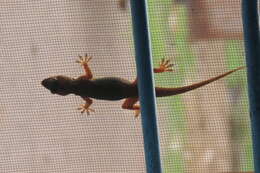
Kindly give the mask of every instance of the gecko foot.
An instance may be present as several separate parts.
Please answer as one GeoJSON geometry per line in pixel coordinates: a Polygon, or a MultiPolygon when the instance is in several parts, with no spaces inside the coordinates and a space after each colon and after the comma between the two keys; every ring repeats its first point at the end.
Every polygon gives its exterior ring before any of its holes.
{"type": "Polygon", "coordinates": [[[135,118],[138,118],[141,112],[140,109],[136,109],[135,112],[135,118]]]}
{"type": "Polygon", "coordinates": [[[88,116],[89,114],[90,116],[90,112],[95,112],[95,110],[90,108],[90,105],[88,104],[83,104],[77,109],[81,111],[81,113],[82,113],[86,112],[88,116]]]}
{"type": "Polygon", "coordinates": [[[172,67],[175,65],[169,62],[171,61],[168,59],[166,60],[163,58],[160,63],[160,64],[159,68],[164,70],[165,71],[173,71],[172,67]]]}
{"type": "Polygon", "coordinates": [[[79,55],[79,59],[75,61],[77,62],[75,63],[78,63],[82,65],[83,66],[88,65],[89,62],[92,58],[92,56],[88,56],[87,53],[84,57],[79,55]]]}
{"type": "Polygon", "coordinates": [[[168,59],[166,60],[163,58],[160,63],[159,66],[159,68],[155,68],[155,72],[158,72],[156,73],[161,72],[172,72],[173,71],[172,67],[175,65],[169,62],[171,61],[168,59]]]}

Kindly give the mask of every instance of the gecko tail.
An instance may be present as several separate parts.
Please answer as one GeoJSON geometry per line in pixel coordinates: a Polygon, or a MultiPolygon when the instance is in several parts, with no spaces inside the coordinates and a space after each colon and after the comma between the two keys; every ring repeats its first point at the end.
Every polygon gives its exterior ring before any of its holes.
{"type": "Polygon", "coordinates": [[[237,68],[229,71],[220,75],[217,76],[201,82],[196,83],[186,86],[173,88],[169,88],[157,87],[155,89],[157,98],[158,97],[160,97],[169,96],[181,94],[187,92],[201,87],[213,82],[226,76],[232,73],[245,68],[245,66],[241,66],[237,68]]]}

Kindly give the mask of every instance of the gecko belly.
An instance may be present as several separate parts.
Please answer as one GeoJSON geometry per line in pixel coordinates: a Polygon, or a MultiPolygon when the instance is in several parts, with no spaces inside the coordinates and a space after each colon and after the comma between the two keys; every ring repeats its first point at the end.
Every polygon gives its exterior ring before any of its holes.
{"type": "Polygon", "coordinates": [[[106,77],[102,78],[99,78],[91,80],[90,79],[91,85],[84,85],[84,81],[82,81],[82,85],[81,92],[80,96],[85,97],[83,96],[88,97],[96,99],[107,100],[118,100],[130,97],[137,97],[138,93],[137,86],[132,84],[130,81],[124,79],[113,77],[106,77]]]}

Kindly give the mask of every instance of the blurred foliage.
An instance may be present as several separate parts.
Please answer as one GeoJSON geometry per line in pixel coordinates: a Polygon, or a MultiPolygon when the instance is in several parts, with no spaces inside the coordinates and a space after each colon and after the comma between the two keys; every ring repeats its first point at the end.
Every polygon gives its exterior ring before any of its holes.
{"type": "MultiPolygon", "coordinates": [[[[233,91],[235,98],[232,99],[237,101],[232,108],[232,136],[234,141],[240,143],[244,143],[244,150],[241,154],[243,159],[240,159],[243,171],[253,170],[253,153],[251,133],[250,122],[249,116],[245,116],[249,109],[247,87],[246,72],[244,71],[243,75],[235,75],[227,80],[228,88],[233,91]],[[242,87],[240,86],[245,86],[245,90],[241,91],[242,87]],[[238,101],[242,99],[244,101],[238,101]]],[[[242,65],[240,64],[245,64],[243,42],[236,40],[228,40],[226,43],[226,51],[225,49],[227,60],[227,64],[229,69],[233,69],[242,65]]]]}
{"type": "MultiPolygon", "coordinates": [[[[173,67],[179,69],[174,72],[174,77],[169,77],[169,73],[159,74],[161,75],[155,75],[155,81],[157,86],[166,86],[173,83],[177,86],[181,85],[186,75],[192,72],[196,67],[196,57],[193,53],[189,45],[188,37],[189,33],[188,28],[188,22],[187,7],[183,4],[175,4],[170,0],[163,0],[159,1],[155,0],[150,0],[148,4],[150,33],[151,31],[152,52],[153,56],[154,66],[157,66],[162,58],[169,59],[177,65],[173,67]],[[174,31],[169,25],[169,18],[174,13],[176,20],[174,24],[174,31]]],[[[186,121],[184,111],[184,107],[181,96],[174,96],[161,99],[157,99],[159,103],[167,104],[171,109],[167,120],[168,124],[167,128],[170,132],[170,136],[166,136],[173,141],[179,141],[181,147],[174,147],[169,144],[166,155],[163,159],[163,165],[165,172],[180,172],[184,172],[185,167],[182,144],[185,143],[186,137],[186,121]]],[[[234,135],[243,133],[244,139],[239,139],[240,141],[244,140],[246,151],[242,152],[246,154],[241,161],[244,170],[252,170],[253,165],[252,158],[252,153],[251,132],[249,126],[249,118],[244,116],[248,110],[247,93],[246,91],[242,91],[239,100],[244,100],[241,102],[237,102],[234,107],[234,120],[241,120],[238,122],[235,121],[235,127],[242,127],[239,123],[243,123],[243,129],[238,129],[234,128],[234,135]]],[[[244,63],[243,50],[243,41],[226,41],[226,53],[228,69],[234,69],[244,63]]],[[[242,85],[246,86],[246,75],[243,76],[241,80],[241,75],[237,75],[227,80],[230,90],[234,90],[242,85]],[[240,80],[236,80],[238,77],[240,80]]]]}
{"type": "MultiPolygon", "coordinates": [[[[188,46],[187,15],[185,7],[179,6],[181,8],[171,8],[173,5],[171,1],[167,0],[161,1],[151,0],[149,4],[149,23],[151,30],[152,51],[154,60],[155,67],[160,61],[163,58],[169,59],[173,61],[168,52],[169,52],[168,47],[175,47],[174,51],[177,56],[174,57],[174,64],[177,64],[178,70],[174,72],[174,77],[172,78],[167,77],[167,81],[165,81],[164,75],[169,75],[169,73],[159,74],[161,75],[155,75],[156,84],[160,84],[164,86],[168,83],[174,83],[180,86],[187,70],[183,70],[187,68],[187,64],[193,65],[195,61],[195,56],[193,56],[191,51],[188,46]],[[178,17],[176,32],[173,33],[170,29],[168,21],[172,10],[177,10],[176,13],[178,17]],[[169,42],[169,38],[173,38],[171,43],[169,42]]],[[[171,115],[179,115],[177,116],[169,116],[167,129],[170,130],[172,136],[169,136],[171,139],[183,142],[186,131],[185,119],[184,112],[184,106],[180,96],[173,97],[164,98],[164,103],[168,105],[173,108],[171,115]],[[181,135],[181,138],[177,137],[181,135]]],[[[184,165],[183,156],[180,148],[176,150],[170,147],[167,150],[166,156],[163,161],[164,165],[163,166],[166,172],[184,172],[184,165]]],[[[191,66],[188,68],[191,69],[191,66]]]]}

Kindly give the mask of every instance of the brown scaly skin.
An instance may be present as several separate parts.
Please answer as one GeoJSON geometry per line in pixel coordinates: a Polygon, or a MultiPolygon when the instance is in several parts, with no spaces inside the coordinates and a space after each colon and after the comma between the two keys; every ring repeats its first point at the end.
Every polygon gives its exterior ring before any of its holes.
{"type": "MultiPolygon", "coordinates": [[[[64,96],[70,94],[74,94],[80,96],[87,102],[78,109],[83,113],[86,112],[88,114],[95,111],[89,107],[93,102],[91,98],[105,100],[115,100],[126,99],[122,106],[123,109],[135,110],[135,115],[138,116],[140,111],[140,106],[135,103],[138,101],[138,96],[137,79],[133,82],[120,78],[114,77],[108,77],[93,79],[93,76],[88,64],[92,57],[86,55],[85,57],[80,57],[76,62],[81,64],[84,68],[86,74],[75,79],[64,76],[55,76],[44,79],[41,83],[43,86],[51,91],[51,93],[60,95],[64,96]]],[[[199,88],[226,76],[246,67],[242,66],[207,80],[190,85],[186,86],[173,88],[169,88],[155,87],[156,97],[162,97],[175,95],[180,94],[199,88]]],[[[159,67],[154,69],[154,73],[158,73],[174,71],[172,69],[173,64],[170,64],[170,61],[162,59],[159,67]]]]}

